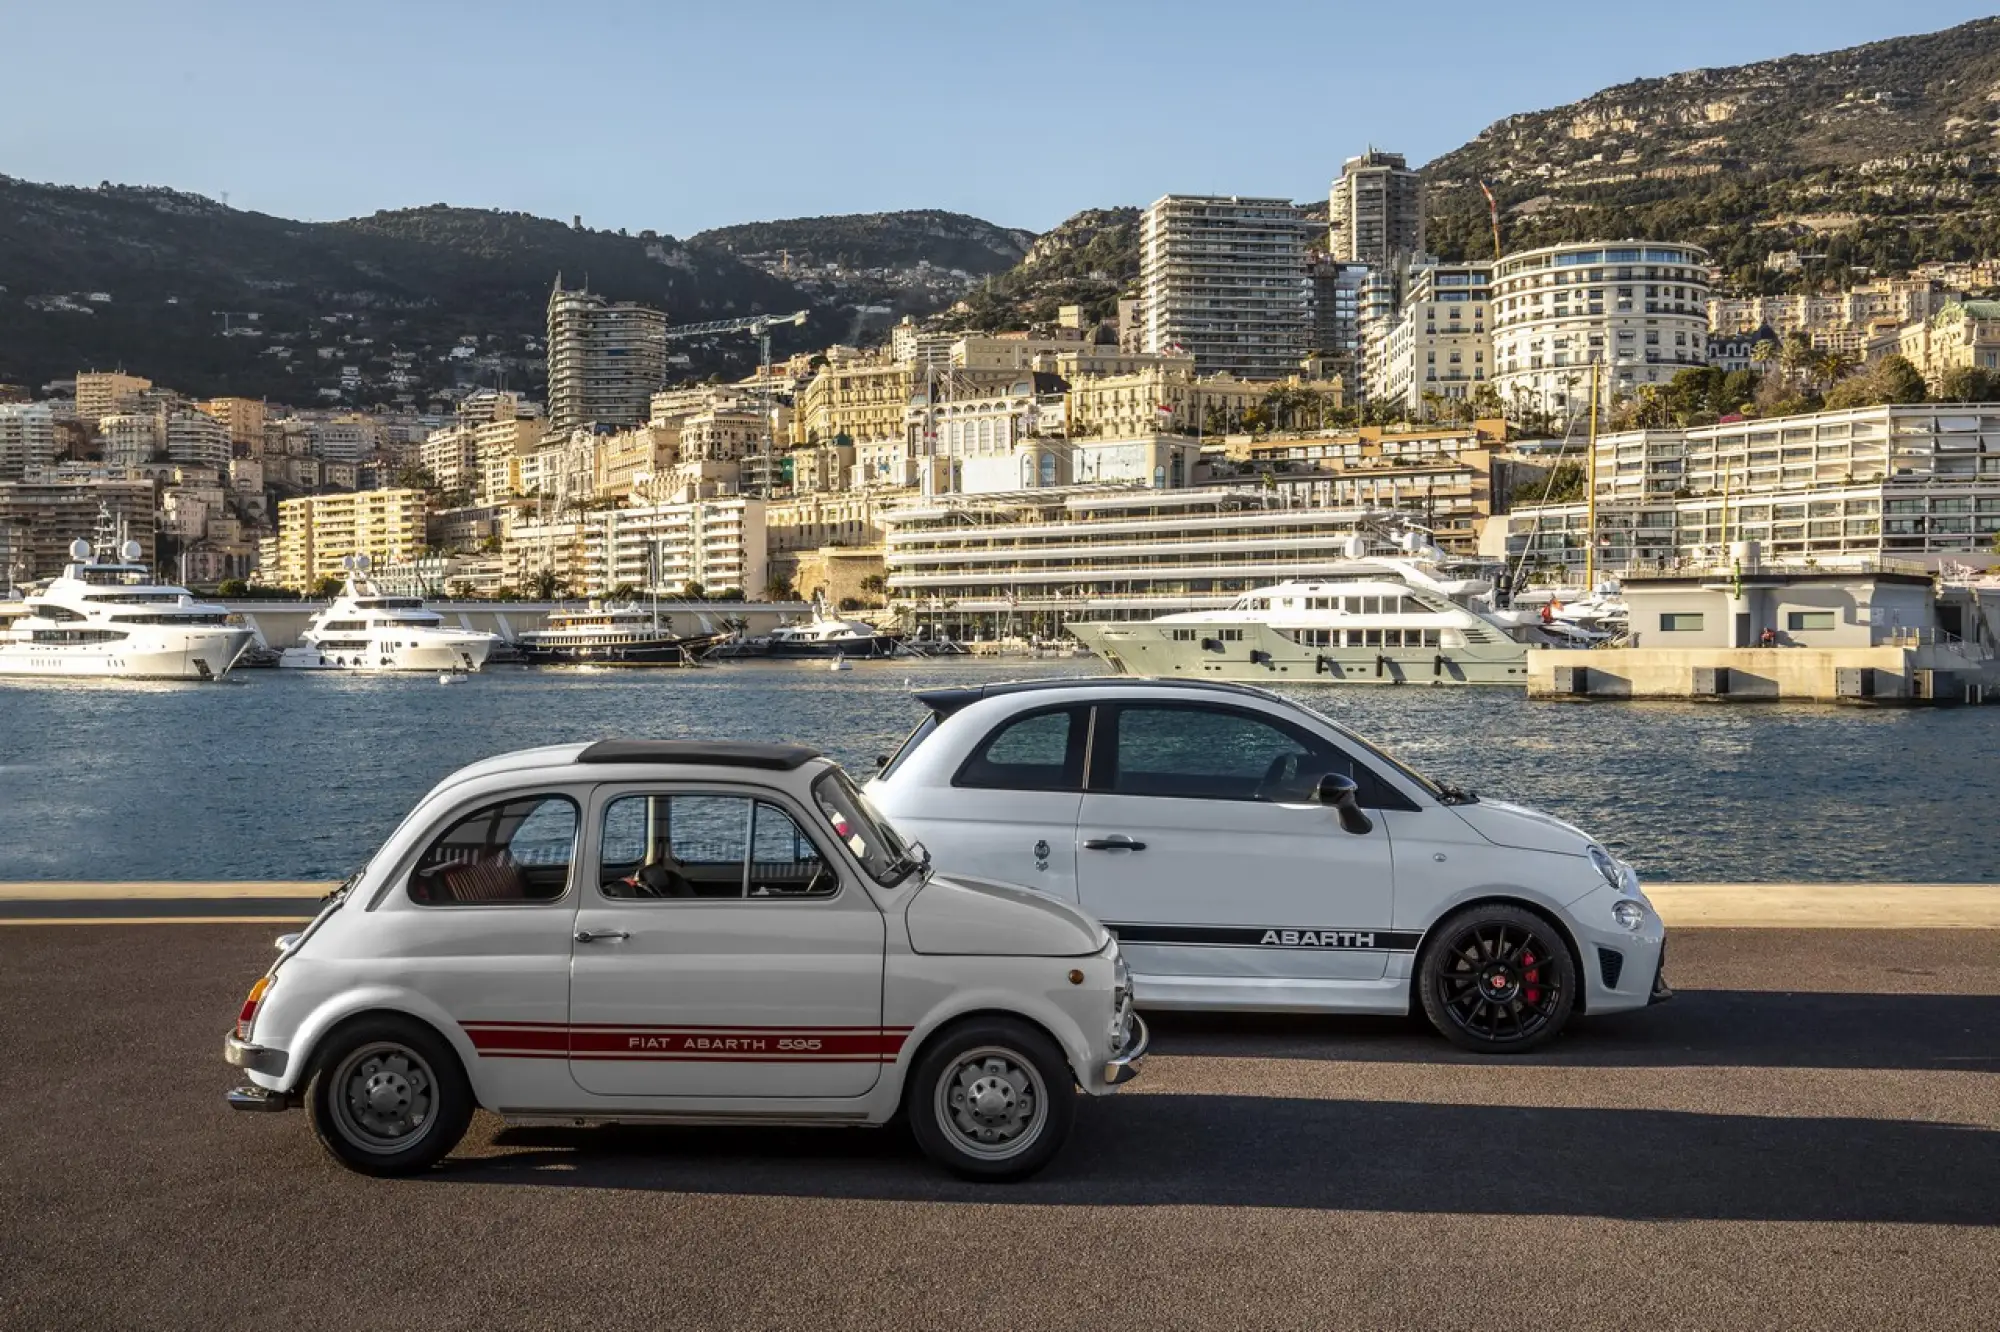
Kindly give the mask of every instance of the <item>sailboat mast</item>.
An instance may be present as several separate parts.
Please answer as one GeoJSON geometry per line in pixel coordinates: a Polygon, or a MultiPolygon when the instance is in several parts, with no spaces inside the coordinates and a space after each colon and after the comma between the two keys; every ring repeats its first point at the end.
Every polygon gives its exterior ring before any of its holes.
{"type": "Polygon", "coordinates": [[[1586,556],[1584,596],[1592,595],[1596,585],[1595,571],[1596,529],[1596,488],[1598,400],[1599,386],[1599,362],[1593,361],[1591,367],[1591,391],[1586,468],[1586,556]]]}

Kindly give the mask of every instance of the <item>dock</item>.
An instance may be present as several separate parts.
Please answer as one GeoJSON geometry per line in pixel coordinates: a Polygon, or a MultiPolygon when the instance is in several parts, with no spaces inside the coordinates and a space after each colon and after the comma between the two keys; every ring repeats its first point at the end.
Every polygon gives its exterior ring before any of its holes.
{"type": "Polygon", "coordinates": [[[2000,661],[1978,658],[1945,645],[1924,644],[1915,646],[1733,648],[1728,647],[1536,649],[1527,651],[1527,692],[1532,699],[1709,699],[1717,701],[1786,701],[1898,705],[1959,705],[2000,701],[2000,661]]]}

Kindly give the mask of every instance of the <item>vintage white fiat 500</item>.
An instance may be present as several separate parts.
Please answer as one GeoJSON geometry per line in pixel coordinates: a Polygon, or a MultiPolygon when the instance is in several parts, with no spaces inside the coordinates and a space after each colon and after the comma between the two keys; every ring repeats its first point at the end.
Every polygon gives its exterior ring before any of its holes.
{"type": "Polygon", "coordinates": [[[1082,911],[1027,891],[931,874],[925,854],[881,823],[837,764],[798,745],[606,740],[510,753],[466,767],[432,789],[358,876],[340,889],[249,992],[225,1054],[253,1083],[228,1094],[238,1109],[279,1110],[303,1103],[320,1140],[346,1166],[382,1176],[425,1170],[454,1148],[477,1106],[515,1120],[882,1124],[904,1111],[925,1152],[966,1177],[1004,1179],[1029,1175],[1054,1157],[1071,1125],[1075,1086],[1099,1095],[1135,1075],[1147,1041],[1116,940],[1082,911]]]}

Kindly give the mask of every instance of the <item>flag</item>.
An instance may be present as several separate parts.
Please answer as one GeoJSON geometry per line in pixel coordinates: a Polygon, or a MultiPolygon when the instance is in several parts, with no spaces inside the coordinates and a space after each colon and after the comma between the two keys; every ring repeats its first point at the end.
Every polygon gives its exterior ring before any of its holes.
{"type": "Polygon", "coordinates": [[[1169,417],[1174,414],[1175,408],[1166,404],[1158,404],[1157,409],[1161,414],[1169,417]]]}

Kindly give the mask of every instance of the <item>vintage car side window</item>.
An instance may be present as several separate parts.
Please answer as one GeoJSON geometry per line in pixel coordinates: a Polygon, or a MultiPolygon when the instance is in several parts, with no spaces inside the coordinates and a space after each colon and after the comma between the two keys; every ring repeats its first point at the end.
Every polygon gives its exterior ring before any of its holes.
{"type": "Polygon", "coordinates": [[[600,845],[599,886],[606,897],[616,899],[715,899],[828,897],[838,892],[838,879],[811,840],[780,807],[748,796],[687,794],[621,795],[606,807],[600,845]]]}
{"type": "Polygon", "coordinates": [[[1280,803],[1305,803],[1315,799],[1320,779],[1331,772],[1352,777],[1361,787],[1360,804],[1375,806],[1380,785],[1374,775],[1333,744],[1303,730],[1245,711],[1204,706],[1125,704],[1116,711],[1115,745],[1101,745],[1093,761],[1092,788],[1114,794],[1176,798],[1252,800],[1280,803]]]}
{"type": "Polygon", "coordinates": [[[1003,723],[987,736],[962,765],[953,782],[958,787],[1036,791],[1079,791],[1082,783],[1082,738],[1085,727],[1079,710],[1069,708],[1028,714],[1003,723]]]}
{"type": "Polygon", "coordinates": [[[557,795],[529,795],[487,805],[457,820],[426,849],[411,875],[407,889],[412,901],[428,905],[533,903],[560,900],[567,892],[579,821],[577,805],[569,798],[557,795]]]}

